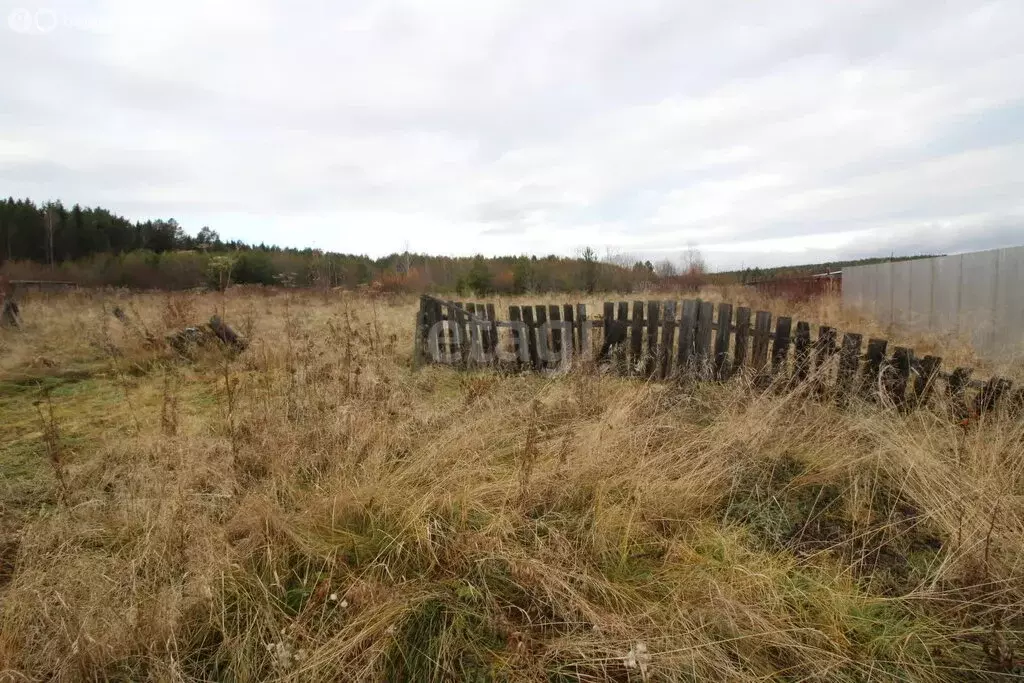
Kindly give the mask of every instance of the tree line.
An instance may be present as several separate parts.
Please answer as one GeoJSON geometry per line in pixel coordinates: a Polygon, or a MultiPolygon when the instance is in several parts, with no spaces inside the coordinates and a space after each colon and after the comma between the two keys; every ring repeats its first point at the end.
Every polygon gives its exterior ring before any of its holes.
{"type": "Polygon", "coordinates": [[[182,289],[248,284],[318,287],[371,288],[382,291],[443,291],[516,294],[552,291],[630,291],[647,288],[676,271],[659,264],[608,254],[601,258],[592,248],[583,248],[575,258],[556,256],[456,257],[432,256],[403,252],[376,259],[366,256],[222,240],[216,231],[206,226],[191,236],[173,219],[133,222],[102,207],[66,206],[60,202],[37,204],[31,200],[10,198],[0,201],[0,276],[12,279],[69,281],[86,286],[116,286],[137,288],[182,289]]]}

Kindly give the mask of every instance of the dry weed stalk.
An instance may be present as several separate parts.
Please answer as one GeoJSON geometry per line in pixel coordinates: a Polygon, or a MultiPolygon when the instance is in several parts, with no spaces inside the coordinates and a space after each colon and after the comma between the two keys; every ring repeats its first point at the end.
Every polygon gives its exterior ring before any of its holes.
{"type": "Polygon", "coordinates": [[[63,451],[58,424],[56,418],[50,390],[46,388],[43,393],[43,400],[33,402],[38,414],[41,431],[41,436],[47,458],[58,484],[58,492],[61,500],[65,500],[69,492],[63,451]],[[43,408],[44,404],[46,408],[45,414],[43,408]]]}
{"type": "Polygon", "coordinates": [[[179,402],[177,393],[178,377],[169,366],[165,366],[164,371],[161,410],[161,431],[164,436],[176,436],[179,422],[178,407],[179,402]]]}

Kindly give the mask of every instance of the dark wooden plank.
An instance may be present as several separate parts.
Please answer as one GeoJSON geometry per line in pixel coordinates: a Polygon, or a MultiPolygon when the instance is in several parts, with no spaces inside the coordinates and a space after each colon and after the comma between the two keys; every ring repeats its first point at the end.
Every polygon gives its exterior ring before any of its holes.
{"type": "Polygon", "coordinates": [[[494,304],[488,303],[485,308],[487,319],[490,323],[488,327],[489,337],[489,345],[492,356],[492,364],[496,359],[496,353],[500,341],[498,331],[498,320],[496,314],[496,308],[494,304]]]}
{"type": "Polygon", "coordinates": [[[671,375],[674,355],[673,350],[676,326],[675,322],[676,306],[676,301],[665,301],[663,315],[661,344],[659,348],[659,377],[665,378],[671,375]]]}
{"type": "Polygon", "coordinates": [[[603,302],[603,326],[605,335],[607,336],[610,323],[614,318],[615,307],[613,302],[603,302]]]}
{"type": "Polygon", "coordinates": [[[882,369],[885,358],[888,340],[871,338],[868,342],[865,359],[861,389],[864,396],[870,399],[877,398],[880,394],[882,369]]]}
{"type": "Polygon", "coordinates": [[[628,332],[630,323],[629,316],[629,302],[621,301],[617,303],[617,321],[621,324],[620,329],[622,329],[624,337],[622,342],[617,345],[617,357],[620,373],[625,374],[629,374],[629,362],[628,358],[629,346],[628,332]]]}
{"type": "Polygon", "coordinates": [[[975,407],[975,414],[979,416],[996,408],[1004,397],[1010,393],[1012,389],[1012,381],[1006,378],[998,377],[992,377],[980,392],[976,398],[975,407]]]}
{"type": "Polygon", "coordinates": [[[913,351],[905,347],[895,347],[893,351],[892,360],[883,367],[882,382],[883,391],[887,401],[900,410],[905,410],[908,406],[906,394],[911,372],[913,351]]]}
{"type": "Polygon", "coordinates": [[[774,340],[772,350],[771,368],[773,377],[781,374],[785,374],[787,370],[787,360],[789,348],[791,344],[791,333],[792,319],[787,316],[780,316],[777,320],[774,340]]]}
{"type": "Polygon", "coordinates": [[[645,322],[643,301],[633,301],[633,311],[631,323],[631,340],[629,358],[630,374],[635,374],[637,366],[642,357],[643,331],[645,322]]]}
{"type": "Polygon", "coordinates": [[[425,345],[426,352],[428,356],[427,362],[432,363],[438,362],[440,354],[440,340],[439,330],[435,328],[440,319],[440,315],[436,300],[432,298],[428,297],[425,303],[426,306],[424,323],[425,345]]]}
{"type": "Polygon", "coordinates": [[[794,380],[797,382],[803,382],[808,378],[811,368],[811,342],[810,327],[809,323],[802,321],[797,322],[794,344],[794,380]]]}
{"type": "Polygon", "coordinates": [[[522,306],[522,313],[523,321],[526,325],[527,344],[529,353],[530,365],[536,370],[540,369],[540,363],[537,343],[536,324],[533,307],[529,305],[522,306]]]}
{"type": "Polygon", "coordinates": [[[629,322],[629,306],[628,302],[620,301],[617,305],[617,319],[622,322],[629,322]]]}
{"type": "Polygon", "coordinates": [[[764,311],[757,311],[755,318],[755,325],[753,341],[752,364],[753,370],[757,373],[763,373],[767,364],[771,332],[772,313],[764,311]]]}
{"type": "Polygon", "coordinates": [[[426,346],[426,342],[424,334],[424,328],[426,317],[426,312],[428,303],[425,296],[421,295],[419,302],[419,307],[416,316],[416,322],[414,334],[413,367],[417,368],[425,361],[426,346]]]}
{"type": "Polygon", "coordinates": [[[551,351],[550,332],[547,328],[547,307],[541,304],[535,305],[535,317],[537,328],[536,338],[537,336],[538,353],[540,356],[540,368],[549,367],[549,356],[551,351]]]}
{"type": "Polygon", "coordinates": [[[564,358],[562,357],[563,341],[563,332],[561,326],[561,307],[553,304],[549,306],[548,314],[550,322],[553,323],[552,328],[552,351],[558,355],[560,365],[564,358]]]}
{"type": "Polygon", "coordinates": [[[485,333],[485,329],[482,323],[484,312],[482,304],[470,303],[466,303],[464,307],[467,314],[467,329],[469,333],[469,339],[470,357],[477,359],[482,359],[487,351],[487,339],[484,337],[485,333]]]}
{"type": "Polygon", "coordinates": [[[817,369],[827,362],[829,358],[836,353],[836,330],[828,326],[820,326],[815,346],[816,353],[814,367],[817,369]]]}
{"type": "Polygon", "coordinates": [[[714,322],[714,304],[710,302],[699,301],[695,336],[693,364],[698,376],[704,378],[710,376],[712,365],[712,338],[714,322]]]}
{"type": "Polygon", "coordinates": [[[444,302],[440,300],[435,300],[434,305],[437,325],[438,349],[439,356],[436,357],[439,363],[443,355],[448,354],[447,321],[444,302]]]}
{"type": "Polygon", "coordinates": [[[476,313],[471,315],[470,320],[470,327],[474,336],[471,340],[474,348],[476,348],[478,354],[477,358],[479,362],[485,363],[490,354],[490,338],[487,326],[486,308],[484,304],[480,303],[476,303],[474,307],[476,313]]]}
{"type": "Polygon", "coordinates": [[[973,371],[971,368],[958,367],[953,370],[947,381],[947,394],[953,418],[957,420],[964,420],[968,418],[970,412],[967,404],[966,393],[973,371]]]}
{"type": "Polygon", "coordinates": [[[572,350],[570,361],[575,361],[576,357],[579,353],[579,339],[577,335],[574,312],[574,307],[568,303],[563,305],[563,320],[568,323],[569,329],[567,334],[572,350]]]}
{"type": "Polygon", "coordinates": [[[480,360],[484,363],[490,354],[490,336],[487,321],[486,308],[483,303],[477,303],[476,308],[476,325],[478,328],[477,333],[479,337],[481,356],[480,360]]]}
{"type": "Polygon", "coordinates": [[[733,356],[732,371],[734,373],[738,372],[746,363],[746,358],[749,348],[750,326],[750,321],[751,311],[749,307],[738,307],[736,313],[736,326],[735,349],[733,356]]]}
{"type": "Polygon", "coordinates": [[[470,316],[462,305],[456,304],[455,309],[456,328],[455,339],[457,357],[456,364],[460,367],[465,367],[469,361],[470,357],[471,343],[471,336],[469,332],[470,316]]]}
{"type": "Polygon", "coordinates": [[[848,400],[852,391],[860,360],[860,351],[862,343],[862,335],[854,333],[846,333],[843,338],[840,353],[839,366],[836,385],[836,397],[841,403],[848,400]]]}
{"type": "Polygon", "coordinates": [[[516,305],[509,305],[509,320],[512,324],[510,335],[513,350],[516,356],[515,364],[518,368],[523,362],[530,362],[529,353],[526,334],[521,332],[519,325],[514,324],[522,321],[520,307],[516,305]]]}
{"type": "Polygon", "coordinates": [[[727,303],[720,303],[718,307],[718,320],[716,330],[714,366],[715,378],[719,380],[724,380],[728,378],[730,373],[729,355],[732,321],[732,305],[727,303]]]}
{"type": "Polygon", "coordinates": [[[644,374],[649,376],[654,373],[656,366],[661,301],[649,300],[647,303],[647,346],[645,355],[644,374]]]}
{"type": "Polygon", "coordinates": [[[588,318],[585,304],[580,303],[576,305],[576,311],[575,320],[577,328],[577,334],[581,359],[585,358],[589,359],[592,355],[591,327],[588,318]]]}
{"type": "Polygon", "coordinates": [[[914,401],[916,406],[922,406],[927,405],[937,380],[942,359],[939,357],[928,355],[921,360],[917,368],[917,375],[914,382],[914,401]]]}
{"type": "Polygon", "coordinates": [[[1024,387],[1019,387],[1013,393],[1011,397],[1008,401],[1008,411],[1011,418],[1015,420],[1021,419],[1024,415],[1024,387]]]}
{"type": "Polygon", "coordinates": [[[433,325],[436,329],[434,336],[433,347],[433,356],[434,362],[441,362],[442,354],[447,353],[447,340],[445,331],[443,302],[437,299],[432,299],[432,313],[433,325]]]}
{"type": "Polygon", "coordinates": [[[689,374],[692,370],[697,320],[699,309],[697,299],[683,300],[679,326],[679,337],[677,359],[677,371],[682,376],[689,374]]]}

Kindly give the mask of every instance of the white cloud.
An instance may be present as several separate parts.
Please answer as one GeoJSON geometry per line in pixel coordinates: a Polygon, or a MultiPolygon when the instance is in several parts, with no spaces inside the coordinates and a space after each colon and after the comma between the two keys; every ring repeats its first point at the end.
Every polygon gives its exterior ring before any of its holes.
{"type": "MultiPolygon", "coordinates": [[[[0,178],[6,193],[108,206],[136,218],[175,216],[193,232],[206,223],[232,238],[380,254],[404,247],[447,253],[571,252],[583,244],[664,256],[699,243],[716,266],[837,258],[844,255],[981,248],[1003,241],[1024,242],[1024,80],[1024,5],[1015,1],[802,2],[548,1],[399,0],[374,2],[194,0],[65,2],[46,4],[61,19],[53,30],[0,34],[0,58],[7,65],[0,90],[0,178]]],[[[17,0],[31,14],[41,6],[17,0]]]]}

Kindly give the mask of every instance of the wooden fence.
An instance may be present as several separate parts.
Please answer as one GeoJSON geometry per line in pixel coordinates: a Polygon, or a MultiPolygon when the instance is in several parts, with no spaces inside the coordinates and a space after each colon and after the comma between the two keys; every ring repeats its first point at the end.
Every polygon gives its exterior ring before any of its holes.
{"type": "Polygon", "coordinates": [[[896,346],[890,350],[888,340],[870,338],[865,348],[863,335],[820,325],[812,332],[812,324],[782,315],[773,321],[772,313],[695,299],[671,301],[604,302],[602,313],[589,318],[585,304],[509,306],[508,321],[499,320],[494,304],[452,302],[424,295],[417,315],[414,363],[443,363],[463,367],[501,367],[542,372],[564,370],[577,361],[596,361],[624,375],[653,379],[725,380],[740,373],[751,376],[758,385],[778,384],[795,387],[811,381],[818,392],[835,396],[841,402],[855,395],[874,400],[884,400],[904,411],[926,405],[938,389],[945,393],[959,420],[990,410],[1005,400],[1018,409],[1024,407],[1024,388],[1015,389],[1009,378],[974,379],[971,368],[958,367],[947,373],[941,369],[942,358],[930,354],[920,358],[909,348],[896,346]]]}

